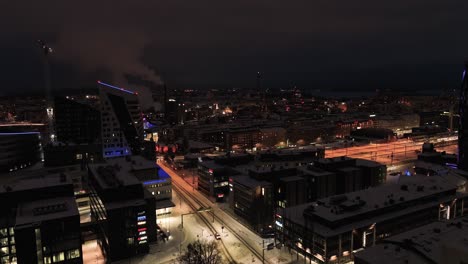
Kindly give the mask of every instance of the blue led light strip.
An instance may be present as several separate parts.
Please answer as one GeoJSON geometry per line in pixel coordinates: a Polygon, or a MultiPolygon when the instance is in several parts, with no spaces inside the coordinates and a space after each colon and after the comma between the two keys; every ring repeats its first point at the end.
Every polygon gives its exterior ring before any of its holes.
{"type": "Polygon", "coordinates": [[[158,179],[160,180],[155,180],[143,182],[144,185],[153,184],[162,183],[166,181],[166,179],[158,179]]]}
{"type": "Polygon", "coordinates": [[[26,135],[37,134],[41,134],[38,132],[14,132],[10,133],[0,133],[0,136],[13,135],[26,135]]]}
{"type": "Polygon", "coordinates": [[[125,92],[132,94],[137,95],[137,93],[129,90],[127,90],[123,88],[115,86],[99,81],[97,81],[97,83],[111,88],[125,92]]]}

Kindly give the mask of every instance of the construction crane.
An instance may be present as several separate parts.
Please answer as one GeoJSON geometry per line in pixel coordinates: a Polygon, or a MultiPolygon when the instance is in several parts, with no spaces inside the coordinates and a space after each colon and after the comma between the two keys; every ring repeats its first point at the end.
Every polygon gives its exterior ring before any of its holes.
{"type": "Polygon", "coordinates": [[[45,86],[46,108],[48,124],[49,134],[49,139],[51,143],[55,141],[54,119],[54,112],[52,96],[51,91],[50,72],[49,57],[53,50],[45,41],[41,40],[37,40],[37,43],[43,54],[44,81],[45,86]]]}

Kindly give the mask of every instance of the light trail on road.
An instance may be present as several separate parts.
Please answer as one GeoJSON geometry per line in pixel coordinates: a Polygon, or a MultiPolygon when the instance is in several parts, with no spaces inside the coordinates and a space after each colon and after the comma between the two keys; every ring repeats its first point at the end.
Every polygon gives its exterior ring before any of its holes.
{"type": "MultiPolygon", "coordinates": [[[[206,217],[204,214],[200,213],[196,213],[199,208],[196,207],[195,203],[199,203],[198,204],[204,208],[208,208],[204,206],[186,190],[180,184],[175,181],[173,181],[173,185],[175,190],[186,202],[199,217],[210,231],[211,231],[213,236],[217,233],[216,229],[214,227],[206,217]],[[196,202],[191,202],[186,195],[191,197],[190,198],[196,202]]],[[[219,241],[221,242],[226,258],[228,259],[229,263],[235,263],[235,261],[222,240],[219,241]]]]}
{"type": "MultiPolygon", "coordinates": [[[[185,184],[187,184],[182,178],[169,167],[159,163],[159,164],[167,173],[171,175],[172,181],[176,191],[182,198],[192,205],[189,206],[195,211],[199,209],[193,203],[189,201],[191,199],[201,207],[206,208],[211,207],[213,211],[216,208],[207,205],[199,199],[192,193],[183,186],[177,181],[181,181],[185,184]]],[[[233,234],[257,259],[261,261],[263,260],[262,252],[257,251],[249,242],[235,231],[235,230],[225,223],[222,218],[214,214],[214,218],[223,226],[233,234]]],[[[199,213],[200,218],[204,218],[203,222],[208,226],[213,233],[213,236],[216,232],[216,230],[210,222],[204,215],[199,213]]],[[[221,240],[223,247],[232,260],[233,261],[229,263],[237,263],[232,257],[224,243],[225,242],[221,240]]],[[[266,260],[265,258],[265,263],[270,263],[266,260]]],[[[191,190],[193,186],[189,186],[191,190]]]]}
{"type": "MultiPolygon", "coordinates": [[[[342,156],[347,156],[353,158],[358,158],[372,160],[388,165],[405,161],[417,159],[417,155],[421,152],[424,142],[416,142],[406,139],[385,143],[372,143],[368,145],[360,146],[353,146],[336,149],[325,149],[325,157],[330,158],[342,156]]],[[[447,151],[449,153],[456,153],[456,143],[454,140],[453,144],[442,147],[436,149],[447,151]]]]}

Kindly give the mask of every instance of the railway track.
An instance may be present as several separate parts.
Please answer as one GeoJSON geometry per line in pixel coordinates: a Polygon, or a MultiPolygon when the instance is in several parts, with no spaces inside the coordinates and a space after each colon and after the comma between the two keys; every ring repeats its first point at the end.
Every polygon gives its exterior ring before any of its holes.
{"type": "MultiPolygon", "coordinates": [[[[201,207],[206,208],[211,207],[206,204],[189,191],[185,189],[182,185],[173,180],[172,183],[176,190],[187,202],[191,208],[195,211],[201,207]],[[186,198],[188,197],[198,204],[198,207],[186,198]]],[[[263,257],[262,252],[258,252],[243,236],[238,234],[235,230],[225,223],[222,218],[214,214],[214,218],[233,234],[258,260],[262,261],[263,257]]],[[[211,232],[213,232],[213,235],[218,232],[210,222],[203,214],[198,214],[204,223],[209,227],[211,232]]],[[[220,240],[224,250],[225,250],[229,263],[237,263],[229,252],[227,248],[222,240],[220,240]]],[[[166,166],[163,166],[167,169],[171,170],[175,175],[176,173],[166,166]]],[[[269,262],[265,260],[265,263],[269,263],[269,262]]]]}
{"type": "MultiPolygon", "coordinates": [[[[181,195],[186,202],[193,211],[196,212],[199,208],[184,195],[189,195],[189,192],[173,180],[173,186],[176,186],[175,190],[181,195]]],[[[208,228],[212,234],[214,236],[217,232],[215,228],[206,217],[206,216],[200,213],[196,213],[202,221],[208,228]]],[[[222,240],[220,240],[223,250],[228,262],[231,263],[236,263],[236,262],[230,253],[226,246],[222,240]]],[[[194,201],[193,197],[189,197],[194,201]]],[[[194,202],[197,203],[196,201],[194,202]]]]}

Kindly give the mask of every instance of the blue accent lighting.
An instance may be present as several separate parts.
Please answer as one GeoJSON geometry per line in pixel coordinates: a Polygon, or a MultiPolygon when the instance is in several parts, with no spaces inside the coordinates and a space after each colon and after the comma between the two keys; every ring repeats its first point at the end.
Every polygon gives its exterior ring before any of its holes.
{"type": "Polygon", "coordinates": [[[0,136],[16,135],[25,135],[40,134],[39,132],[14,132],[8,133],[8,132],[6,133],[0,133],[0,136]]]}
{"type": "Polygon", "coordinates": [[[97,81],[97,83],[108,87],[111,88],[122,91],[128,93],[132,94],[137,95],[137,93],[129,90],[127,90],[123,88],[115,86],[99,81],[97,81]]]}
{"type": "Polygon", "coordinates": [[[146,181],[142,183],[145,185],[156,184],[166,182],[166,179],[159,179],[157,180],[146,181]]]}

